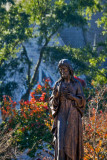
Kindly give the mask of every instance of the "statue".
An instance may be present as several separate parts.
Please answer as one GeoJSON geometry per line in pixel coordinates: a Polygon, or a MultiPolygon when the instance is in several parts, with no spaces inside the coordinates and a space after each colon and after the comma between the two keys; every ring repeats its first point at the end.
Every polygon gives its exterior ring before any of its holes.
{"type": "Polygon", "coordinates": [[[61,77],[56,83],[54,87],[52,95],[50,98],[50,106],[54,120],[52,130],[54,137],[55,159],[56,160],[83,160],[83,140],[82,121],[81,117],[82,118],[85,106],[85,100],[80,82],[76,79],[74,78],[73,74],[73,70],[69,60],[65,59],[63,59],[59,61],[59,65],[58,65],[61,76],[61,77]]]}

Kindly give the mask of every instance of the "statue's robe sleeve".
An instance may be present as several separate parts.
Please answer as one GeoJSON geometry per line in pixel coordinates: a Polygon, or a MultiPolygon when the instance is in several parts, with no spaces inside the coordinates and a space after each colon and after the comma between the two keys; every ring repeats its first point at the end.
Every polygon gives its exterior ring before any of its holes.
{"type": "Polygon", "coordinates": [[[59,98],[55,98],[55,96],[53,96],[57,93],[55,92],[59,92],[59,88],[60,84],[57,82],[54,87],[53,90],[52,94],[50,98],[50,102],[49,103],[52,115],[54,118],[53,126],[52,127],[52,131],[55,136],[55,132],[57,131],[55,131],[57,127],[57,116],[59,108],[59,98]]]}
{"type": "Polygon", "coordinates": [[[55,96],[53,96],[57,93],[55,92],[58,92],[58,86],[60,86],[56,83],[53,89],[53,90],[52,94],[50,98],[50,104],[49,102],[50,106],[50,107],[52,114],[52,115],[54,118],[57,114],[59,106],[59,98],[55,98],[55,96]]]}
{"type": "Polygon", "coordinates": [[[85,97],[84,96],[82,87],[80,82],[78,80],[77,90],[76,97],[78,98],[76,102],[76,106],[79,111],[81,114],[82,117],[83,115],[86,103],[85,97]]]}

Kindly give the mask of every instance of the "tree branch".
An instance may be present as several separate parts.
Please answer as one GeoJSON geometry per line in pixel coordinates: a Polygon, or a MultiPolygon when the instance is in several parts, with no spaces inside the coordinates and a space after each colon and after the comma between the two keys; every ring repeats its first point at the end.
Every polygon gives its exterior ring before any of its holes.
{"type": "Polygon", "coordinates": [[[32,77],[31,81],[30,85],[31,83],[31,89],[33,86],[33,84],[37,75],[40,64],[42,60],[43,54],[44,51],[49,42],[49,40],[46,40],[46,42],[42,48],[40,52],[40,56],[35,68],[33,77],[32,77]]]}
{"type": "Polygon", "coordinates": [[[27,62],[28,66],[28,73],[27,71],[28,79],[28,88],[30,85],[31,75],[30,74],[31,66],[31,62],[28,56],[27,51],[24,45],[22,43],[23,51],[23,52],[26,57],[27,62]]]}

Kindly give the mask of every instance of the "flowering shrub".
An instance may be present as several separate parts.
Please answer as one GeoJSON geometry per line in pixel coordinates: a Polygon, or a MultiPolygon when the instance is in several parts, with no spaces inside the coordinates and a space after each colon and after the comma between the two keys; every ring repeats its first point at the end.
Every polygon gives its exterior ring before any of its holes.
{"type": "Polygon", "coordinates": [[[30,101],[24,101],[22,100],[18,103],[20,103],[20,110],[17,110],[15,106],[16,106],[16,102],[13,102],[11,98],[8,96],[4,96],[3,103],[3,105],[1,109],[2,110],[3,120],[5,120],[4,126],[5,124],[5,127],[8,122],[8,125],[6,131],[6,133],[9,132],[15,128],[17,124],[20,124],[18,128],[14,131],[13,136],[15,136],[15,139],[13,139],[13,144],[15,145],[17,144],[20,150],[23,150],[29,148],[29,152],[27,153],[31,156],[34,156],[36,150],[43,147],[43,142],[46,142],[51,143],[52,141],[52,136],[50,131],[52,124],[52,118],[50,113],[49,115],[49,111],[48,100],[51,88],[48,82],[48,80],[47,79],[44,86],[38,85],[36,89],[36,90],[31,93],[31,97],[30,101]]]}
{"type": "Polygon", "coordinates": [[[90,118],[86,118],[85,121],[84,128],[85,126],[84,131],[84,144],[85,152],[85,156],[84,160],[98,160],[106,158],[105,156],[106,154],[106,140],[107,136],[106,131],[106,119],[107,117],[105,113],[100,113],[96,115],[96,110],[93,110],[91,115],[90,118]]]}
{"type": "Polygon", "coordinates": [[[107,105],[105,96],[107,93],[107,89],[105,86],[103,89],[103,87],[99,89],[101,90],[96,89],[96,93],[94,97],[88,102],[88,107],[89,111],[88,116],[85,116],[84,119],[84,125],[83,123],[84,129],[84,145],[85,153],[84,160],[101,160],[106,159],[106,144],[107,132],[106,134],[107,118],[106,111],[105,109],[107,105]],[[103,109],[103,113],[102,111],[103,109]]]}
{"type": "MultiPolygon", "coordinates": [[[[31,157],[35,155],[36,150],[40,148],[41,150],[43,147],[43,142],[46,142],[51,145],[52,141],[52,139],[51,128],[53,119],[50,113],[48,101],[49,100],[51,88],[49,84],[49,80],[46,80],[44,86],[41,86],[39,83],[37,87],[30,95],[31,97],[30,101],[24,101],[22,100],[18,103],[20,103],[20,110],[16,110],[16,102],[13,102],[11,98],[8,96],[4,96],[3,99],[3,104],[1,108],[3,118],[4,122],[0,125],[0,131],[3,130],[3,135],[12,133],[12,138],[11,139],[13,146],[17,146],[19,150],[24,151],[25,149],[29,149],[27,154],[31,157]]],[[[84,140],[84,149],[85,151],[84,156],[84,160],[99,160],[106,159],[105,156],[106,154],[105,141],[107,137],[106,130],[106,112],[105,108],[107,104],[106,101],[107,88],[105,87],[103,88],[97,89],[95,91],[94,97],[89,100],[87,104],[88,104],[88,111],[84,117],[83,118],[84,140]]]]}
{"type": "Polygon", "coordinates": [[[14,101],[10,98],[12,97],[6,96],[4,96],[3,99],[3,106],[1,107],[2,117],[3,120],[9,119],[10,117],[14,117],[16,114],[16,108],[15,108],[17,103],[16,102],[12,102],[14,101]]]}

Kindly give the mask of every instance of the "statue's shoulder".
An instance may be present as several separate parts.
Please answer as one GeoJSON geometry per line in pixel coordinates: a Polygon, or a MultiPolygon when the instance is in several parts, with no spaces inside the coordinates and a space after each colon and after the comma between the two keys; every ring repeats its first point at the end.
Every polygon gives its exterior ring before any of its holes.
{"type": "Polygon", "coordinates": [[[55,86],[59,86],[57,85],[61,84],[62,80],[60,79],[59,79],[55,82],[55,86]]]}
{"type": "Polygon", "coordinates": [[[78,85],[81,85],[80,81],[77,79],[73,77],[74,83],[78,85]]]}
{"type": "Polygon", "coordinates": [[[82,85],[80,81],[78,79],[74,78],[75,80],[75,84],[77,87],[77,88],[82,90],[82,85]]]}
{"type": "Polygon", "coordinates": [[[73,77],[74,82],[77,83],[80,81],[78,80],[77,79],[73,77]]]}

